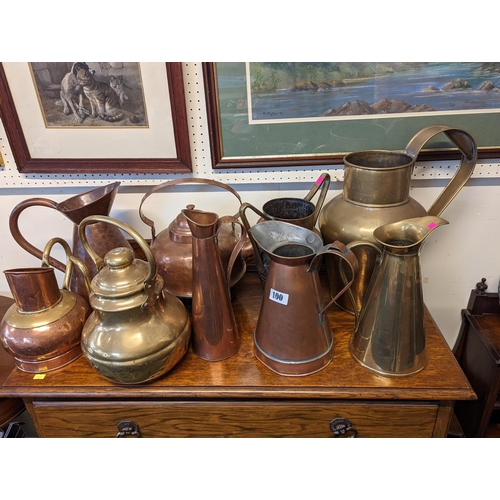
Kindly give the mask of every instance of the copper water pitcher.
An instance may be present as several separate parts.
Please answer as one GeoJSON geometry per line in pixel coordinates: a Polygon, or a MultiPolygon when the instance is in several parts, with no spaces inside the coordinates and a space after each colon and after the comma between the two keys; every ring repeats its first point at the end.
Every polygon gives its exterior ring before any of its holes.
{"type": "Polygon", "coordinates": [[[90,304],[93,309],[83,328],[81,343],[84,354],[98,373],[110,381],[120,384],[138,384],[151,381],[167,373],[180,361],[188,349],[191,332],[191,324],[187,310],[179,298],[163,290],[163,279],[158,275],[154,257],[146,241],[130,226],[108,216],[89,216],[79,224],[79,234],[83,245],[99,271],[91,282],[90,304]],[[127,247],[118,247],[108,252],[102,260],[86,238],[86,226],[97,222],[102,222],[119,228],[130,235],[140,246],[147,260],[135,259],[133,251],[127,247]]]}
{"type": "MultiPolygon", "coordinates": [[[[434,229],[449,222],[437,216],[425,216],[418,218],[412,218],[381,226],[374,231],[375,240],[381,248],[361,309],[355,309],[356,318],[355,329],[350,342],[351,354],[362,366],[381,375],[392,376],[403,376],[415,374],[425,368],[428,359],[426,349],[426,339],[424,321],[424,308],[420,262],[420,251],[425,240],[434,229]]],[[[352,243],[362,245],[363,241],[352,243]]]]}
{"type": "MultiPolygon", "coordinates": [[[[255,356],[267,367],[280,375],[299,376],[311,374],[324,368],[332,361],[334,337],[326,312],[339,296],[334,296],[328,303],[322,290],[318,270],[323,257],[336,260],[341,259],[349,268],[352,276],[356,275],[358,264],[355,254],[339,241],[324,245],[320,236],[314,231],[281,221],[264,221],[253,226],[250,230],[256,243],[270,257],[270,265],[265,283],[262,304],[254,334],[255,356]]],[[[352,284],[352,278],[337,295],[343,294],[352,284]]]]}
{"type": "MultiPolygon", "coordinates": [[[[81,260],[85,265],[92,278],[97,272],[97,268],[83,248],[78,233],[78,224],[86,217],[92,215],[109,215],[111,208],[121,182],[116,182],[73,196],[60,203],[44,198],[30,198],[18,204],[11,213],[9,221],[11,233],[17,243],[28,252],[38,258],[42,258],[42,251],[27,241],[19,229],[19,218],[22,212],[29,207],[37,206],[55,209],[73,222],[72,251],[73,256],[81,260]]],[[[118,246],[130,246],[118,228],[100,222],[87,227],[86,235],[101,258],[110,250],[118,246]]],[[[72,275],[69,289],[87,298],[87,291],[84,278],[79,269],[75,269],[72,275]]],[[[64,271],[66,265],[51,256],[50,264],[57,269],[64,271]]]]}
{"type": "Polygon", "coordinates": [[[84,298],[77,294],[68,290],[70,278],[74,264],[78,266],[84,277],[86,285],[90,285],[90,279],[87,271],[83,264],[71,254],[69,245],[61,238],[53,238],[47,244],[42,254],[42,267],[11,269],[4,272],[15,302],[6,312],[0,326],[1,342],[8,353],[14,357],[15,365],[22,371],[33,373],[43,373],[60,368],[70,363],[82,354],[80,346],[81,334],[85,321],[91,311],[90,306],[84,298]],[[62,290],[58,285],[54,270],[48,263],[51,249],[57,243],[62,245],[68,257],[62,290]]]}
{"type": "MultiPolygon", "coordinates": [[[[344,177],[343,192],[325,204],[318,221],[319,227],[325,243],[337,240],[347,244],[353,241],[362,240],[370,241],[379,246],[373,235],[373,231],[381,225],[405,219],[428,215],[439,216],[454,198],[472,175],[477,159],[477,149],[474,139],[466,131],[444,125],[434,125],[421,130],[410,140],[404,151],[387,151],[379,150],[355,152],[348,154],[344,159],[344,177]],[[423,146],[431,139],[439,133],[444,133],[461,152],[460,164],[453,177],[428,210],[410,196],[410,183],[416,160],[423,146]]],[[[371,247],[366,246],[353,249],[360,263],[360,269],[351,290],[355,299],[356,307],[360,308],[374,268],[378,253],[371,247]]],[[[342,280],[330,261],[326,263],[333,294],[343,286],[342,280]]],[[[345,294],[339,298],[337,305],[353,314],[353,306],[345,294]]]]}
{"type": "Polygon", "coordinates": [[[235,217],[227,216],[219,218],[215,213],[192,209],[183,209],[182,212],[186,218],[192,233],[193,279],[192,314],[193,330],[192,347],[196,355],[207,361],[217,361],[225,359],[236,353],[239,349],[241,341],[231,302],[229,280],[234,262],[246,241],[246,231],[244,227],[235,217]],[[241,229],[240,238],[230,257],[227,267],[223,265],[217,242],[218,235],[225,224],[238,225],[241,229]]]}
{"type": "MultiPolygon", "coordinates": [[[[154,221],[146,216],[143,211],[143,203],[153,194],[177,186],[189,184],[195,184],[225,189],[237,199],[238,210],[242,203],[239,193],[228,185],[212,179],[196,178],[186,178],[171,180],[153,187],[144,195],[139,207],[139,214],[143,222],[151,228],[151,241],[150,246],[157,263],[158,272],[163,279],[165,289],[182,299],[191,299],[193,291],[192,252],[192,237],[191,230],[182,212],[164,229],[157,234],[154,221]]],[[[230,225],[225,225],[218,234],[217,243],[224,267],[227,267],[232,252],[239,239],[234,227],[230,225]]],[[[246,259],[253,254],[252,244],[248,241],[234,262],[230,280],[230,286],[234,286],[244,276],[246,269],[246,259]]],[[[191,204],[186,207],[190,209],[195,208],[195,204],[191,204]]]]}

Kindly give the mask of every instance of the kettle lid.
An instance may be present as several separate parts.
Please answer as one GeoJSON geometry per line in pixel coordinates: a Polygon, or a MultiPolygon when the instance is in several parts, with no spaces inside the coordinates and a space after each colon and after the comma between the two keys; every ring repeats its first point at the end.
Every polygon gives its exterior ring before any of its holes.
{"type": "Polygon", "coordinates": [[[134,253],[132,249],[124,247],[119,247],[110,251],[105,255],[104,260],[105,265],[93,279],[91,283],[91,289],[94,293],[107,298],[117,298],[127,296],[144,291],[144,283],[149,273],[149,264],[142,260],[134,258],[134,253]]]}

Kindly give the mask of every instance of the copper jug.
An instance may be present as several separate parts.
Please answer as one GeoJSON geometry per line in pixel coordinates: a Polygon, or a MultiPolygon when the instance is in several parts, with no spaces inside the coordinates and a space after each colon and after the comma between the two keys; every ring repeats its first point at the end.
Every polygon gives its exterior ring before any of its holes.
{"type": "Polygon", "coordinates": [[[196,355],[207,361],[218,361],[228,358],[238,351],[241,341],[234,315],[231,302],[229,280],[234,262],[246,241],[246,232],[244,227],[235,217],[227,216],[219,218],[215,213],[192,209],[183,209],[182,212],[186,218],[192,233],[193,279],[192,313],[193,329],[192,347],[196,355]],[[240,239],[234,248],[230,257],[227,268],[223,264],[217,242],[218,235],[225,224],[238,224],[241,228],[240,239]]]}
{"type": "Polygon", "coordinates": [[[82,262],[72,256],[69,245],[61,238],[53,238],[47,244],[42,254],[42,267],[12,269],[4,271],[6,278],[15,301],[5,314],[0,327],[0,333],[2,344],[8,353],[13,356],[18,369],[32,373],[43,373],[63,367],[75,360],[82,354],[80,346],[82,328],[86,319],[92,310],[84,298],[68,289],[73,266],[78,265],[88,287],[90,280],[88,273],[82,262]],[[51,249],[57,243],[62,245],[68,257],[62,290],[58,285],[54,270],[48,263],[51,249]]]}
{"type": "MultiPolygon", "coordinates": [[[[115,182],[71,197],[60,203],[44,198],[30,198],[18,204],[11,213],[9,221],[11,233],[17,243],[28,252],[38,258],[42,258],[42,252],[26,240],[20,231],[18,221],[22,212],[29,207],[37,206],[55,209],[73,222],[72,255],[82,261],[93,278],[98,270],[82,247],[78,233],[78,224],[86,217],[92,215],[109,215],[111,208],[121,182],[115,182]]],[[[100,257],[104,257],[107,251],[119,246],[130,246],[126,239],[116,227],[107,225],[103,223],[97,223],[86,228],[86,235],[100,257]]],[[[82,296],[87,298],[87,291],[84,278],[78,267],[72,274],[69,289],[82,296]]],[[[50,265],[64,272],[65,265],[51,256],[50,265]]]]}
{"type": "MultiPolygon", "coordinates": [[[[238,199],[238,209],[241,205],[241,198],[237,191],[224,183],[209,179],[199,178],[187,178],[168,181],[152,188],[144,196],[139,207],[139,214],[143,222],[150,227],[152,236],[150,246],[157,263],[158,272],[163,279],[165,289],[182,299],[191,299],[193,291],[193,274],[192,237],[191,230],[182,211],[168,226],[157,234],[154,222],[143,214],[143,203],[153,194],[174,186],[189,184],[201,184],[221,188],[233,194],[238,199]]],[[[226,224],[218,234],[217,242],[224,267],[227,267],[232,252],[239,239],[234,226],[226,224]]],[[[246,259],[251,256],[253,251],[251,244],[248,240],[235,260],[230,279],[230,286],[234,286],[244,276],[246,269],[246,259]]],[[[186,207],[193,210],[196,205],[190,204],[186,207]]]]}
{"type": "Polygon", "coordinates": [[[330,184],[330,175],[327,173],[322,173],[308,193],[303,199],[297,198],[278,198],[267,201],[263,206],[262,211],[258,209],[248,202],[243,203],[240,209],[240,217],[250,235],[250,240],[253,244],[254,250],[253,254],[256,267],[262,281],[265,281],[269,265],[269,261],[266,255],[253,240],[250,230],[251,225],[246,215],[246,211],[249,207],[260,217],[257,222],[261,222],[265,220],[277,220],[294,224],[312,230],[316,230],[316,223],[321,212],[330,184]],[[311,201],[319,190],[319,193],[316,205],[311,201]]]}
{"type": "MultiPolygon", "coordinates": [[[[411,139],[404,151],[391,151],[375,150],[350,153],[344,159],[344,179],[343,192],[325,204],[318,221],[319,227],[325,243],[338,240],[346,244],[362,239],[379,245],[373,237],[373,231],[379,226],[404,219],[428,215],[439,216],[454,198],[472,175],[477,159],[477,148],[474,140],[466,131],[444,125],[434,125],[421,130],[411,139]],[[410,182],[416,160],[421,149],[428,141],[439,133],[444,133],[462,153],[460,164],[453,177],[428,210],[410,196],[410,182]]],[[[374,268],[378,253],[372,248],[367,246],[353,249],[360,264],[360,270],[351,289],[357,308],[361,308],[366,291],[374,268]]],[[[330,261],[326,263],[333,295],[342,287],[342,280],[330,261]]],[[[340,297],[337,305],[350,312],[354,312],[353,307],[346,295],[340,297]]]]}
{"type": "MultiPolygon", "coordinates": [[[[356,275],[358,264],[355,254],[339,241],[324,245],[320,236],[315,232],[308,229],[280,221],[264,221],[253,226],[250,230],[255,241],[270,258],[270,264],[264,288],[262,304],[254,334],[255,352],[256,358],[269,368],[280,375],[301,376],[316,372],[326,367],[332,361],[334,337],[326,312],[338,296],[333,297],[327,304],[322,291],[318,270],[323,256],[336,260],[341,259],[349,268],[352,276],[356,275]]],[[[344,293],[353,283],[352,278],[337,295],[344,293]]]]}
{"type": "MultiPolygon", "coordinates": [[[[424,321],[424,308],[420,262],[420,251],[425,240],[434,229],[449,222],[437,216],[425,216],[400,221],[383,225],[374,231],[375,240],[381,248],[361,309],[355,309],[356,318],[355,329],[350,341],[350,351],[355,360],[369,370],[385,376],[403,376],[415,374],[422,370],[427,365],[426,339],[424,321]]],[[[353,242],[353,244],[364,244],[375,245],[371,242],[353,242]]]]}
{"type": "Polygon", "coordinates": [[[191,324],[186,308],[177,297],[163,290],[163,281],[157,272],[155,260],[147,242],[130,226],[108,216],[89,216],[79,224],[79,235],[83,245],[99,271],[91,283],[90,304],[94,310],[85,323],[82,333],[82,351],[98,373],[110,381],[120,384],[138,384],[151,381],[165,374],[179,362],[187,351],[191,334],[191,324]],[[118,247],[108,252],[102,260],[86,239],[86,226],[96,222],[103,222],[121,229],[135,240],[143,251],[148,262],[134,258],[134,252],[129,247],[118,247]]]}

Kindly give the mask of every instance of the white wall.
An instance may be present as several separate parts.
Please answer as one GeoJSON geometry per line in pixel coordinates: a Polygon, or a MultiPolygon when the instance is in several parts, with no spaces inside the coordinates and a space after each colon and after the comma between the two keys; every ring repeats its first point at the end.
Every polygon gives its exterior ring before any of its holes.
{"type": "MultiPolygon", "coordinates": [[[[428,307],[450,346],[454,345],[460,325],[460,310],[466,307],[470,291],[481,278],[486,278],[490,291],[496,291],[500,272],[499,244],[500,180],[489,168],[486,161],[476,167],[476,172],[491,172],[485,178],[475,174],[442,215],[451,224],[438,228],[427,240],[421,252],[424,283],[424,297],[428,307]]],[[[39,261],[20,248],[10,234],[8,222],[10,213],[19,202],[32,197],[45,197],[60,203],[71,196],[88,190],[107,179],[93,182],[91,177],[72,181],[70,176],[63,176],[61,182],[53,182],[58,176],[25,176],[17,172],[4,131],[0,125],[0,143],[4,157],[8,160],[7,166],[0,170],[0,270],[39,265],[39,261]]],[[[272,178],[265,182],[245,182],[251,171],[229,173],[211,170],[209,147],[204,143],[205,154],[194,156],[193,176],[214,178],[232,185],[244,200],[260,208],[267,200],[283,196],[304,197],[321,171],[334,171],[339,166],[323,169],[289,169],[290,175],[285,175],[289,182],[276,182],[272,178]]],[[[189,203],[194,203],[198,208],[216,211],[219,215],[234,214],[238,207],[237,200],[229,193],[215,189],[208,192],[195,186],[187,186],[180,189],[172,189],[152,195],[145,203],[143,209],[144,214],[155,221],[157,232],[161,230],[189,203]]],[[[71,240],[72,223],[54,210],[34,207],[26,210],[20,218],[20,228],[27,239],[41,249],[51,237],[58,236],[71,240]]],[[[148,183],[147,179],[138,185],[128,182],[128,176],[114,176],[108,180],[124,180],[110,215],[130,225],[146,238],[150,237],[150,230],[139,217],[139,205],[145,193],[155,184],[173,176],[167,176],[162,180],[156,177],[148,183]]],[[[443,188],[446,181],[427,179],[413,181],[411,195],[425,207],[429,206],[443,188]]],[[[203,91],[197,79],[197,103],[192,115],[195,120],[196,133],[192,139],[192,147],[200,151],[199,144],[208,137],[203,91]]],[[[331,182],[327,201],[341,192],[343,182],[331,182]]],[[[8,286],[2,273],[0,277],[0,293],[9,294],[8,286]]],[[[199,63],[186,63],[187,72],[197,68],[199,63]]]]}

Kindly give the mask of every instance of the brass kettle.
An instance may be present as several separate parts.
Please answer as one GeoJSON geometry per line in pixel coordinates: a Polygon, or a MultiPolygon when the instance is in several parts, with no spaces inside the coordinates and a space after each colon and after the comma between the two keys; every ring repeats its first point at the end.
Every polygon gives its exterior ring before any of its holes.
{"type": "MultiPolygon", "coordinates": [[[[360,240],[370,241],[380,248],[380,244],[374,239],[373,232],[379,226],[405,219],[429,215],[438,217],[454,198],[472,175],[477,159],[477,149],[474,139],[466,131],[445,125],[435,125],[420,130],[409,142],[404,151],[390,151],[378,150],[354,152],[344,156],[344,179],[343,192],[326,203],[319,217],[318,223],[325,244],[337,240],[345,244],[360,240]],[[410,196],[410,182],[416,160],[421,149],[430,139],[443,132],[458,148],[462,155],[459,166],[453,177],[428,210],[410,196]]],[[[360,264],[359,272],[351,288],[357,310],[362,307],[364,297],[379,254],[373,248],[367,247],[352,248],[360,264]]],[[[343,281],[332,262],[327,262],[328,276],[333,296],[343,285],[343,281]]],[[[355,312],[346,294],[338,298],[337,305],[349,312],[355,312]]]]}
{"type": "MultiPolygon", "coordinates": [[[[174,186],[189,184],[201,184],[221,188],[231,193],[237,198],[239,206],[241,206],[241,199],[239,194],[232,188],[224,183],[209,179],[201,178],[187,178],[168,181],[154,187],[147,192],[142,199],[139,208],[139,214],[142,221],[150,227],[152,236],[150,246],[156,261],[159,275],[163,278],[165,290],[170,292],[182,299],[191,299],[193,294],[193,278],[192,233],[183,211],[176,216],[169,226],[157,234],[154,221],[143,214],[143,203],[153,194],[174,186]]],[[[227,266],[233,250],[240,240],[234,226],[229,225],[222,228],[218,236],[217,245],[220,252],[223,265],[227,266]]],[[[246,264],[245,259],[251,256],[253,251],[251,243],[247,241],[234,263],[230,279],[230,286],[234,286],[243,276],[246,270],[246,264]]],[[[189,204],[186,209],[191,210],[195,208],[195,204],[189,204]]]]}
{"type": "Polygon", "coordinates": [[[94,310],[85,323],[82,333],[82,351],[99,374],[111,381],[120,384],[138,384],[151,381],[165,374],[177,364],[187,351],[191,333],[191,322],[185,307],[178,297],[163,290],[163,280],[158,274],[154,257],[146,241],[130,226],[107,216],[89,216],[79,224],[79,234],[84,247],[91,257],[99,271],[91,283],[90,304],[94,310]],[[119,247],[109,251],[102,260],[88,243],[85,234],[86,225],[103,221],[119,228],[132,236],[140,246],[147,260],[135,259],[131,248],[119,247]]]}
{"type": "Polygon", "coordinates": [[[68,290],[74,264],[78,266],[88,288],[90,281],[88,271],[81,261],[72,255],[68,244],[60,238],[53,238],[47,244],[42,254],[42,267],[12,269],[4,271],[15,302],[6,312],[0,325],[1,342],[8,353],[14,357],[16,367],[22,371],[33,373],[43,373],[63,367],[75,360],[82,354],[80,346],[82,328],[91,310],[89,305],[83,297],[68,290]],[[55,244],[61,244],[66,252],[67,262],[62,289],[59,288],[53,268],[49,266],[50,252],[55,244]]]}

